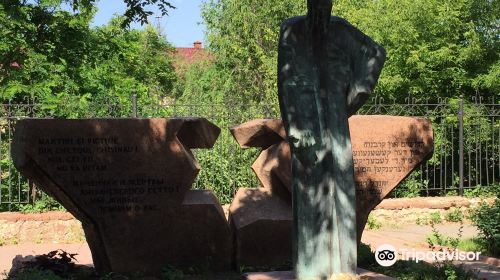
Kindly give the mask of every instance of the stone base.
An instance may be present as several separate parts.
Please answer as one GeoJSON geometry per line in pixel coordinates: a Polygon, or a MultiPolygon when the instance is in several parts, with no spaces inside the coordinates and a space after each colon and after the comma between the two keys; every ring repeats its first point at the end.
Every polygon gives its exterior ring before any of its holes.
{"type": "Polygon", "coordinates": [[[240,188],[237,193],[230,207],[229,213],[230,221],[235,237],[235,261],[237,266],[255,267],[267,265],[278,266],[290,263],[292,255],[292,220],[291,205],[277,196],[273,196],[270,192],[262,188],[254,189],[240,188]]]}
{"type": "MultiPolygon", "coordinates": [[[[243,275],[243,279],[248,280],[295,280],[293,271],[276,271],[272,272],[258,272],[246,273],[243,275]]],[[[375,273],[361,268],[357,268],[357,273],[360,279],[381,280],[394,280],[396,279],[381,274],[375,273]]]]}

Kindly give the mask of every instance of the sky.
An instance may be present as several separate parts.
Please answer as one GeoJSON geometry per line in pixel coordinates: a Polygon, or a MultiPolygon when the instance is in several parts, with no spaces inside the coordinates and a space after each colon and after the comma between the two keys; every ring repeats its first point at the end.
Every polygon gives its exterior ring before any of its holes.
{"type": "MultiPolygon", "coordinates": [[[[166,36],[168,41],[176,47],[192,47],[194,41],[198,40],[204,42],[204,26],[201,24],[202,20],[200,14],[200,10],[201,0],[171,0],[170,3],[177,8],[169,11],[168,16],[163,16],[160,20],[160,27],[166,36]]],[[[98,3],[98,11],[93,22],[93,26],[99,26],[107,23],[112,18],[115,13],[122,15],[126,9],[126,5],[123,1],[117,0],[100,0],[98,3]]],[[[157,21],[156,16],[162,16],[157,7],[150,7],[149,10],[155,13],[148,21],[155,26],[157,26],[157,21]]],[[[133,23],[130,28],[142,28],[139,23],[133,23]]]]}

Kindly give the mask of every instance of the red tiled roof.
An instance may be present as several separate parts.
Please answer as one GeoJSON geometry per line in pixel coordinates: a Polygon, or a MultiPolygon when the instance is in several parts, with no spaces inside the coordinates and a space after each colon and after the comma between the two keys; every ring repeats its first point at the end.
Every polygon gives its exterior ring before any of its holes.
{"type": "Polygon", "coordinates": [[[179,47],[181,48],[176,48],[176,55],[178,56],[185,61],[190,64],[201,58],[205,57],[205,50],[201,48],[193,48],[179,47]]]}
{"type": "Polygon", "coordinates": [[[191,64],[197,61],[202,60],[210,60],[212,57],[212,55],[204,49],[202,47],[202,43],[199,41],[197,41],[193,43],[193,47],[180,47],[176,48],[176,51],[174,55],[175,56],[180,60],[188,64],[191,64]]]}
{"type": "MultiPolygon", "coordinates": [[[[19,63],[15,62],[11,62],[10,65],[11,68],[17,69],[21,68],[21,65],[19,63]]],[[[3,64],[0,64],[0,68],[3,68],[3,64]]]]}

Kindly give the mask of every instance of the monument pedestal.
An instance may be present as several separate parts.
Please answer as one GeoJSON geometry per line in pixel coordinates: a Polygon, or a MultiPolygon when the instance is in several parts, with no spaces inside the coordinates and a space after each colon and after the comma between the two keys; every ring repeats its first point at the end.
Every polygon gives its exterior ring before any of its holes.
{"type": "MultiPolygon", "coordinates": [[[[290,271],[274,271],[272,272],[257,272],[247,273],[243,275],[243,279],[248,280],[295,280],[294,272],[290,271]]],[[[390,277],[360,268],[357,268],[357,272],[358,276],[362,279],[379,280],[394,280],[395,278],[390,277]]]]}

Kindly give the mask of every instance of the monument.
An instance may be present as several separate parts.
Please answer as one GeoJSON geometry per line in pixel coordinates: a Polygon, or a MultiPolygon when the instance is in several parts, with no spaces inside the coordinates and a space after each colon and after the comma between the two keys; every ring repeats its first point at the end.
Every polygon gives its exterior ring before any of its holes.
{"type": "Polygon", "coordinates": [[[332,0],[307,0],[308,11],[307,16],[297,17],[286,20],[282,25],[280,32],[278,56],[278,91],[281,113],[291,151],[292,188],[293,192],[294,242],[294,265],[297,279],[325,279],[343,273],[355,274],[357,262],[356,229],[356,205],[354,175],[348,117],[356,112],[365,101],[377,82],[385,59],[384,49],[343,19],[331,16],[332,0]]]}
{"type": "Polygon", "coordinates": [[[230,228],[219,202],[212,192],[207,190],[189,190],[200,168],[190,149],[195,148],[212,148],[221,130],[203,118],[181,118],[176,119],[97,119],[75,120],[49,119],[25,119],[17,122],[12,147],[12,156],[17,169],[58,201],[82,223],[86,238],[91,250],[94,265],[99,274],[111,271],[126,274],[141,272],[147,275],[159,275],[165,266],[172,265],[178,267],[208,267],[213,270],[225,270],[231,268],[232,244],[230,228]]]}
{"type": "MultiPolygon", "coordinates": [[[[237,252],[236,262],[240,265],[249,266],[256,266],[262,263],[280,265],[291,260],[292,207],[291,202],[291,157],[289,147],[281,120],[273,119],[256,119],[231,128],[232,133],[241,148],[261,147],[261,152],[252,167],[262,185],[257,189],[239,189],[231,205],[229,219],[232,224],[237,246],[246,249],[237,252]],[[271,231],[273,235],[266,235],[271,231]],[[273,250],[276,246],[280,250],[273,250]],[[251,236],[246,232],[252,232],[251,236]]],[[[349,125],[352,142],[356,199],[356,236],[359,244],[370,212],[419,165],[432,155],[433,145],[433,133],[430,121],[422,118],[372,115],[365,116],[357,115],[349,118],[349,125]]]]}

